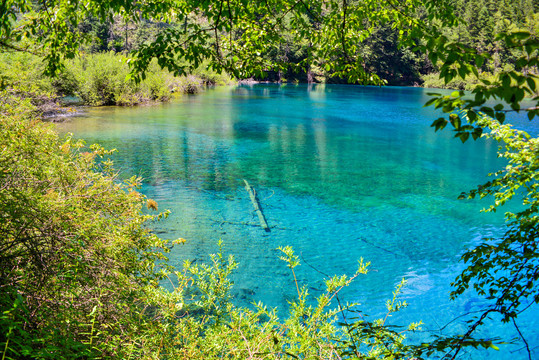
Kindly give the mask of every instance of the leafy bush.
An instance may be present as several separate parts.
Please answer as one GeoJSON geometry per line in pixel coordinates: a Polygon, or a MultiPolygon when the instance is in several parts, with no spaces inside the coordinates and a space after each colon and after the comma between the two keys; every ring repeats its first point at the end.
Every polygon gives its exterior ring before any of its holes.
{"type": "Polygon", "coordinates": [[[65,69],[55,83],[57,89],[70,88],[74,95],[78,95],[86,103],[93,106],[108,105],[134,105],[151,101],[167,101],[170,97],[171,93],[167,85],[167,81],[170,76],[167,72],[161,70],[155,65],[150,67],[146,79],[138,84],[129,79],[129,67],[124,57],[113,53],[103,53],[82,56],[68,63],[65,69]],[[72,86],[71,78],[77,86],[72,86]]]}
{"type": "Polygon", "coordinates": [[[0,81],[4,87],[9,85],[20,93],[25,92],[29,94],[37,93],[50,95],[54,90],[50,80],[42,75],[44,69],[44,65],[42,59],[36,56],[27,53],[17,52],[0,53],[0,81]]]}
{"type": "Polygon", "coordinates": [[[71,95],[80,97],[84,104],[95,106],[108,105],[116,105],[129,106],[151,102],[159,102],[168,101],[174,93],[179,94],[190,94],[199,93],[205,86],[230,84],[231,80],[226,74],[221,74],[200,68],[195,71],[196,74],[176,77],[167,71],[160,68],[155,61],[151,63],[142,81],[137,83],[129,78],[130,69],[124,56],[112,53],[107,53],[83,55],[66,63],[65,68],[54,78],[43,76],[44,66],[41,58],[33,55],[22,53],[8,53],[0,54],[0,84],[4,88],[8,87],[21,96],[29,97],[36,106],[49,102],[54,102],[61,96],[71,95]]]}
{"type": "Polygon", "coordinates": [[[188,76],[183,76],[175,78],[172,84],[173,91],[177,93],[184,94],[195,94],[203,90],[204,86],[203,81],[199,78],[192,75],[186,75],[188,76]]]}
{"type": "Polygon", "coordinates": [[[204,85],[209,86],[222,85],[226,85],[232,83],[232,78],[228,74],[224,73],[220,73],[216,71],[209,68],[209,62],[205,62],[190,74],[201,79],[204,85]]]}
{"type": "Polygon", "coordinates": [[[140,213],[144,198],[134,190],[138,180],[133,178],[126,184],[118,184],[108,161],[95,162],[108,153],[96,145],[83,152],[83,142],[73,142],[70,138],[60,140],[51,127],[34,119],[32,106],[29,101],[13,97],[4,92],[2,96],[0,125],[2,129],[0,163],[0,285],[2,289],[1,309],[4,316],[1,322],[5,358],[74,358],[73,353],[82,354],[93,353],[96,339],[103,343],[124,332],[132,324],[127,320],[138,313],[137,300],[151,283],[156,284],[160,278],[155,260],[162,258],[163,242],[142,226],[152,217],[140,213]]]}
{"type": "MultiPolygon", "coordinates": [[[[440,78],[440,73],[429,73],[431,74],[422,75],[421,78],[423,82],[422,86],[426,88],[434,88],[451,89],[473,91],[478,85],[482,85],[482,82],[474,75],[469,76],[465,81],[461,78],[456,78],[452,80],[446,84],[443,78],[440,78]]],[[[494,75],[487,73],[481,73],[482,77],[485,79],[490,80],[494,78],[494,75]]]]}
{"type": "Polygon", "coordinates": [[[208,70],[204,70],[202,66],[191,75],[176,77],[167,71],[160,68],[155,60],[148,68],[143,79],[138,83],[129,78],[130,70],[125,57],[111,52],[99,54],[85,55],[70,62],[60,76],[54,83],[57,90],[72,89],[73,94],[80,96],[86,104],[97,106],[104,105],[134,105],[154,101],[166,101],[170,99],[173,92],[193,94],[198,92],[208,85],[222,85],[230,83],[230,78],[225,74],[220,74],[208,70]]]}
{"type": "MultiPolygon", "coordinates": [[[[204,63],[194,70],[190,74],[177,77],[174,77],[170,85],[174,92],[182,94],[195,94],[203,90],[207,86],[221,86],[231,84],[233,81],[229,75],[225,73],[219,73],[208,68],[208,63],[204,63]]],[[[185,67],[187,67],[188,63],[185,63],[185,67]]]]}

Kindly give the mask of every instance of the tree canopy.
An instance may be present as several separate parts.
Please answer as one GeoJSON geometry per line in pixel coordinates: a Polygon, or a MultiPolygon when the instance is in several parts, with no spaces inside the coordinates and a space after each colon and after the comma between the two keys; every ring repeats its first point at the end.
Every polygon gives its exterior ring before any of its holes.
{"type": "Polygon", "coordinates": [[[156,57],[160,65],[179,72],[185,71],[185,67],[178,65],[178,57],[188,61],[188,67],[196,67],[205,59],[209,59],[215,68],[227,70],[238,76],[248,76],[287,65],[302,66],[317,65],[353,81],[380,84],[378,76],[366,72],[360,43],[371,35],[376,26],[386,24],[397,30],[400,38],[407,46],[421,33],[433,33],[439,27],[456,21],[449,6],[443,1],[430,2],[426,5],[417,0],[404,2],[352,1],[238,1],[173,1],[147,2],[115,1],[105,2],[54,1],[36,2],[17,0],[3,3],[0,32],[0,45],[6,49],[15,49],[35,52],[44,56],[49,74],[55,73],[63,58],[73,58],[83,42],[90,40],[88,34],[80,30],[90,18],[103,23],[111,22],[120,15],[125,23],[160,22],[163,26],[153,40],[145,43],[133,51],[134,74],[138,74],[146,68],[150,58],[156,57]],[[293,64],[287,60],[284,45],[291,42],[295,44],[305,44],[306,54],[301,64],[293,64]],[[278,54],[271,59],[266,55],[271,53],[278,54]]]}

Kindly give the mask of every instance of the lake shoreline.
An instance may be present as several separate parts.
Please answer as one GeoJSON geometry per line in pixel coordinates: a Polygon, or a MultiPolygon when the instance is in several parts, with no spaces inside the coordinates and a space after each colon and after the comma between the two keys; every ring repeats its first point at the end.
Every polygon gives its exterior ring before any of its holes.
{"type": "MultiPolygon", "coordinates": [[[[379,87],[391,89],[392,88],[426,88],[422,86],[412,85],[387,85],[383,86],[356,84],[336,84],[319,82],[315,83],[309,83],[305,82],[293,83],[273,81],[268,81],[256,80],[251,78],[236,81],[230,84],[224,85],[217,85],[205,86],[199,89],[199,91],[192,93],[190,92],[176,93],[176,95],[161,101],[157,100],[140,102],[140,103],[125,105],[99,105],[95,106],[84,104],[82,100],[70,102],[70,105],[64,105],[59,102],[58,98],[47,101],[37,106],[43,120],[48,122],[59,123],[67,121],[73,117],[84,116],[87,108],[101,108],[107,106],[120,108],[143,107],[150,107],[169,103],[186,95],[196,95],[207,90],[215,87],[230,86],[240,86],[244,85],[248,86],[259,85],[287,85],[294,86],[303,85],[320,86],[324,85],[337,86],[364,87],[368,88],[373,87],[377,88],[379,87]]],[[[434,90],[452,90],[445,88],[431,88],[434,90]]]]}

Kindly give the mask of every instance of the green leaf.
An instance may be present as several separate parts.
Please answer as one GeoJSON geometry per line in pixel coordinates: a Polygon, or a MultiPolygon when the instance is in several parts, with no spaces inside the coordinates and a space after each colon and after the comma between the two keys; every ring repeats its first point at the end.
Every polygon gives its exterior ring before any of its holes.
{"type": "Polygon", "coordinates": [[[458,72],[459,76],[464,80],[469,73],[469,71],[466,66],[462,66],[458,68],[458,72]]]}
{"type": "Polygon", "coordinates": [[[470,133],[466,132],[458,134],[458,136],[463,144],[464,143],[468,140],[468,139],[470,135],[470,133]]]}
{"type": "Polygon", "coordinates": [[[461,126],[461,120],[459,116],[455,114],[450,114],[450,121],[454,128],[458,130],[461,126]]]}
{"type": "Polygon", "coordinates": [[[531,35],[529,32],[525,31],[519,31],[511,34],[509,35],[517,39],[522,40],[529,38],[531,35]]]}
{"type": "Polygon", "coordinates": [[[469,120],[469,121],[473,123],[474,122],[477,120],[477,115],[475,111],[471,109],[467,111],[467,116],[469,120]]]}
{"type": "Polygon", "coordinates": [[[487,115],[491,117],[494,117],[495,115],[493,109],[489,107],[482,107],[481,106],[480,111],[485,113],[487,115]]]}
{"type": "Polygon", "coordinates": [[[485,58],[483,56],[479,55],[477,55],[475,59],[475,61],[477,65],[477,67],[481,68],[483,65],[485,61],[485,58]]]}
{"type": "Polygon", "coordinates": [[[526,80],[527,83],[531,91],[534,92],[536,91],[536,83],[534,78],[528,77],[526,80]]]}
{"type": "Polygon", "coordinates": [[[468,68],[472,71],[475,76],[475,77],[479,78],[479,73],[476,67],[474,66],[469,65],[471,66],[468,68]]]}
{"type": "Polygon", "coordinates": [[[483,130],[482,128],[478,127],[476,127],[472,133],[472,136],[474,140],[476,140],[481,137],[483,130]]]}
{"type": "Polygon", "coordinates": [[[509,91],[509,89],[511,81],[510,77],[505,73],[504,73],[500,75],[500,78],[502,82],[502,86],[508,91],[509,91]]]}
{"type": "Polygon", "coordinates": [[[431,124],[432,125],[430,126],[435,128],[435,131],[441,130],[446,126],[448,122],[445,118],[441,117],[440,117],[431,124]]]}
{"type": "Polygon", "coordinates": [[[439,100],[436,98],[431,98],[433,99],[429,99],[423,106],[423,107],[427,107],[431,105],[437,101],[439,100]]]}

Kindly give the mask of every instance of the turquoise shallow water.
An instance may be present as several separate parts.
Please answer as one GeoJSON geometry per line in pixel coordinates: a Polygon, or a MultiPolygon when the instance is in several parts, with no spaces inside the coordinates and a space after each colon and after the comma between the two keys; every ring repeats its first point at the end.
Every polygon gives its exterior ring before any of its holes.
{"type": "MultiPolygon", "coordinates": [[[[217,249],[217,240],[223,239],[226,253],[233,254],[240,265],[234,276],[234,301],[241,306],[261,301],[285,315],[288,302],[296,292],[291,274],[279,257],[278,246],[292,245],[303,263],[297,270],[298,280],[315,297],[323,290],[323,274],[353,273],[360,257],[371,262],[371,272],[359,279],[342,294],[345,299],[361,303],[361,309],[374,316],[382,314],[395,285],[404,277],[409,281],[402,295],[410,307],[392,318],[391,322],[403,325],[413,321],[424,321],[424,335],[438,330],[459,314],[480,309],[483,302],[472,294],[466,294],[456,301],[449,302],[450,283],[462,267],[458,260],[463,251],[484,236],[500,233],[502,217],[479,213],[485,203],[456,200],[459,194],[485,181],[487,173],[504,165],[496,156],[496,145],[483,140],[462,144],[447,130],[435,134],[429,126],[436,115],[432,109],[422,107],[428,98],[423,88],[378,88],[346,86],[257,85],[214,89],[200,95],[184,97],[174,103],[151,107],[90,109],[86,115],[58,126],[60,130],[119,151],[113,158],[122,176],[140,175],[145,179],[142,191],[172,213],[168,220],[155,226],[163,237],[183,237],[189,241],[172,252],[171,261],[178,266],[186,259],[202,262],[217,249]],[[256,189],[271,230],[268,234],[261,229],[242,180],[247,179],[256,189]]],[[[520,327],[531,344],[539,344],[537,309],[531,309],[523,316],[520,327]]],[[[499,352],[477,352],[467,357],[505,359],[524,356],[520,345],[507,345],[499,352]]],[[[483,335],[514,337],[517,332],[494,319],[483,335]]],[[[444,329],[445,334],[461,330],[463,325],[459,319],[444,329]]]]}

